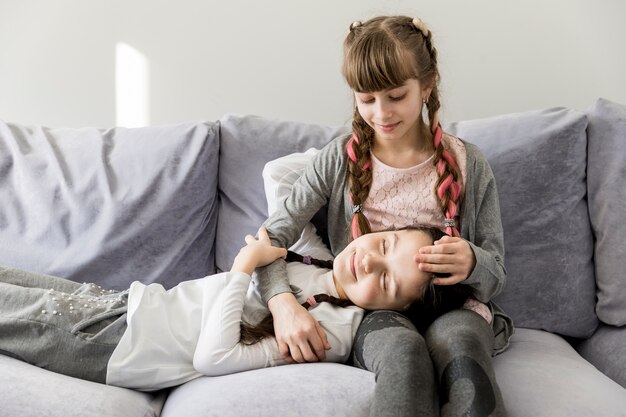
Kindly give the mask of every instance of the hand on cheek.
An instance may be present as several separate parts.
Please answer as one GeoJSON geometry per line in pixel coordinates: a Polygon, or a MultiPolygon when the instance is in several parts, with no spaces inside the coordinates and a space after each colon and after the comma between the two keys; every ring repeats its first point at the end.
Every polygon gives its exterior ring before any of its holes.
{"type": "Polygon", "coordinates": [[[444,278],[435,278],[432,282],[438,285],[451,285],[459,283],[466,279],[472,272],[476,262],[475,256],[468,242],[462,238],[445,236],[437,241],[431,246],[422,247],[419,252],[414,258],[417,263],[420,270],[427,272],[443,274],[449,274],[449,276],[444,278]]]}

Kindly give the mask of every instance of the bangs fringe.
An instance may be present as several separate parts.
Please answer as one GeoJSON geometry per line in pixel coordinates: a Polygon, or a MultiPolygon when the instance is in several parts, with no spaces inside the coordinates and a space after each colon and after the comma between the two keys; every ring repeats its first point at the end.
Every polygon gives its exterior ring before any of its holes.
{"type": "Polygon", "coordinates": [[[357,42],[351,46],[344,60],[344,76],[351,89],[357,92],[376,92],[398,87],[406,83],[409,79],[417,78],[417,73],[412,63],[412,59],[408,51],[383,32],[379,32],[375,35],[357,42]]]}

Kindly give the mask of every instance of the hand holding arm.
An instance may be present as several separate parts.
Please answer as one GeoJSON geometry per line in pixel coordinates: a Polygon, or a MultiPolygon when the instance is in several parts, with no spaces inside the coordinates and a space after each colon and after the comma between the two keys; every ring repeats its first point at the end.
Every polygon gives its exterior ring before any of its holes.
{"type": "Polygon", "coordinates": [[[287,253],[286,249],[273,246],[264,227],[260,227],[257,233],[259,237],[257,239],[250,235],[245,236],[246,245],[239,252],[234,261],[230,272],[242,272],[251,275],[257,267],[268,265],[277,259],[286,257],[287,253]]]}
{"type": "Polygon", "coordinates": [[[300,305],[292,293],[287,292],[276,295],[269,300],[268,305],[273,317],[275,334],[281,355],[289,362],[313,362],[325,360],[325,351],[330,349],[326,333],[319,324],[304,307],[300,305]]]}

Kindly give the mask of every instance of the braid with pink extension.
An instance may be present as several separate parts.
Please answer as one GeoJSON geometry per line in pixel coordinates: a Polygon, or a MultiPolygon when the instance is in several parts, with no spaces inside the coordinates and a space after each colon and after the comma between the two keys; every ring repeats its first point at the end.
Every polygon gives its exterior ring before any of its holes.
{"type": "Polygon", "coordinates": [[[441,142],[442,130],[436,111],[432,118],[431,127],[433,135],[433,142],[436,150],[435,165],[439,178],[435,187],[436,194],[441,202],[441,206],[445,219],[444,225],[446,234],[456,237],[460,236],[455,220],[458,215],[458,208],[457,203],[461,193],[461,187],[458,181],[458,168],[453,156],[444,148],[441,142]]]}
{"type": "MultiPolygon", "coordinates": [[[[355,131],[346,146],[346,151],[349,159],[348,163],[350,176],[350,201],[353,206],[353,214],[350,228],[352,238],[355,239],[361,235],[370,232],[370,228],[369,223],[363,213],[363,204],[369,192],[369,186],[371,183],[371,162],[369,159],[369,148],[366,141],[361,142],[355,131]]],[[[359,131],[363,128],[360,126],[360,116],[357,116],[353,124],[354,130],[359,131]]]]}
{"type": "Polygon", "coordinates": [[[457,226],[458,206],[461,190],[458,165],[452,154],[443,147],[442,140],[442,128],[438,116],[440,106],[437,82],[439,75],[437,67],[437,53],[432,40],[432,33],[420,19],[413,19],[412,23],[424,40],[423,44],[427,51],[430,58],[430,64],[431,74],[435,82],[430,95],[426,101],[435,152],[434,164],[439,177],[435,186],[435,193],[441,204],[441,209],[444,216],[444,225],[446,234],[457,237],[461,236],[457,226]]]}

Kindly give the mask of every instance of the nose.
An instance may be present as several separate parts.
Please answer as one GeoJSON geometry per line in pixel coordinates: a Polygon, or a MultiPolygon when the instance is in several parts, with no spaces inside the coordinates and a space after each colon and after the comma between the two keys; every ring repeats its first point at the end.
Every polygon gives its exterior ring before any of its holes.
{"type": "Polygon", "coordinates": [[[381,120],[385,120],[390,114],[391,112],[391,108],[389,104],[384,100],[377,100],[375,109],[377,118],[381,120]]]}
{"type": "Polygon", "coordinates": [[[382,259],[375,255],[370,253],[365,255],[362,260],[362,264],[364,269],[367,274],[373,273],[379,271],[382,267],[382,259]]]}

